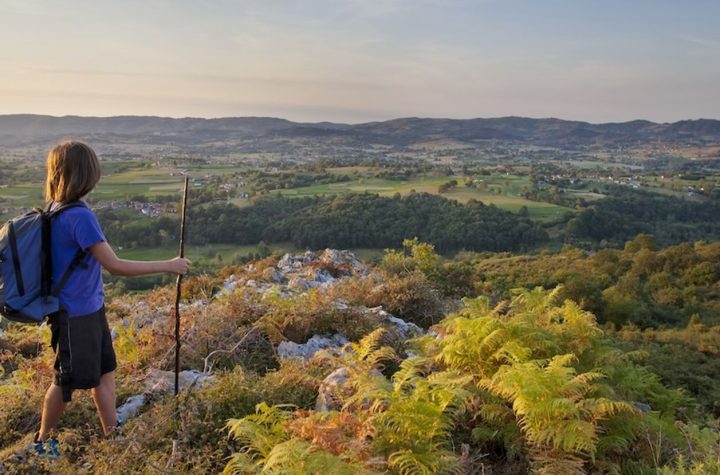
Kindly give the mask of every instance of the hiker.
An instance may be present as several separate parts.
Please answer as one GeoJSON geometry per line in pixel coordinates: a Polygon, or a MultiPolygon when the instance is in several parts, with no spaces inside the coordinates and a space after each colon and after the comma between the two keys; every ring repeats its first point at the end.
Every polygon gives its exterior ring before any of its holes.
{"type": "Polygon", "coordinates": [[[105,312],[101,267],[114,275],[133,276],[164,272],[185,275],[191,262],[181,257],[159,261],[132,261],[118,258],[106,240],[95,215],[84,200],[100,179],[100,166],[95,152],[86,144],[76,141],[66,141],[53,147],[48,154],[45,196],[50,209],[78,201],[80,205],[68,208],[53,219],[51,228],[52,280],[54,285],[68,274],[59,296],[61,310],[49,317],[53,346],[56,353],[54,381],[46,392],[42,410],[41,426],[34,439],[35,451],[42,455],[59,456],[57,440],[48,438],[58,422],[74,389],[90,389],[105,435],[109,435],[117,428],[116,395],[114,375],[116,360],[105,312]],[[69,266],[78,260],[79,255],[83,260],[74,271],[67,273],[69,266]]]}

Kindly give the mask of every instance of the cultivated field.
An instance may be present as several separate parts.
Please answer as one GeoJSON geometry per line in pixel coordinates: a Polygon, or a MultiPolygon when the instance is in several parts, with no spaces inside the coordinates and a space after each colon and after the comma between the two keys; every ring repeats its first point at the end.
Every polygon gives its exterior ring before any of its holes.
{"type": "MultiPolygon", "coordinates": [[[[365,192],[376,193],[383,196],[393,196],[396,192],[405,195],[412,191],[439,194],[438,188],[444,183],[454,179],[458,182],[458,186],[441,195],[465,203],[473,199],[516,213],[522,206],[527,206],[531,218],[543,221],[556,219],[572,209],[548,203],[531,201],[521,197],[522,192],[530,188],[529,177],[510,175],[493,175],[483,177],[477,182],[475,188],[463,186],[467,177],[421,177],[403,181],[374,178],[360,178],[353,181],[277,190],[285,196],[306,196],[355,192],[365,192]]],[[[361,167],[334,168],[333,171],[345,170],[348,174],[361,167]]]]}

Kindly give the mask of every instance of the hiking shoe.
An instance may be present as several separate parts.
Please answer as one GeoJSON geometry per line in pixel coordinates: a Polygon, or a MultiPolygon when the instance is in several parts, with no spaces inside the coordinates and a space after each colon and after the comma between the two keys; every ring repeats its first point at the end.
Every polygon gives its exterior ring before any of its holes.
{"type": "Polygon", "coordinates": [[[124,437],[124,421],[118,418],[115,427],[111,428],[108,437],[115,439],[116,438],[120,438],[124,437]]]}
{"type": "Polygon", "coordinates": [[[46,448],[46,452],[47,456],[52,458],[56,458],[60,456],[59,446],[59,442],[54,438],[50,438],[45,442],[46,448]]]}
{"type": "Polygon", "coordinates": [[[56,458],[60,456],[59,445],[57,439],[53,438],[48,439],[45,441],[39,441],[37,432],[32,442],[31,453],[32,453],[38,456],[52,458],[56,458]]]}
{"type": "Polygon", "coordinates": [[[32,449],[34,454],[40,456],[47,456],[47,452],[45,448],[45,443],[36,439],[33,442],[32,449]]]}

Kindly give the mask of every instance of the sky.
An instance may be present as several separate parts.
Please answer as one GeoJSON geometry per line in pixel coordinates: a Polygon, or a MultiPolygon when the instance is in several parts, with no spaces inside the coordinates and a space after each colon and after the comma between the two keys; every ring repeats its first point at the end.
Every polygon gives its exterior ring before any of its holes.
{"type": "Polygon", "coordinates": [[[309,122],[326,121],[356,123],[404,117],[464,118],[509,116],[546,117],[602,122],[644,119],[662,122],[720,116],[720,0],[152,0],[0,0],[0,114],[22,113],[95,116],[146,115],[177,117],[271,116],[309,122]]]}

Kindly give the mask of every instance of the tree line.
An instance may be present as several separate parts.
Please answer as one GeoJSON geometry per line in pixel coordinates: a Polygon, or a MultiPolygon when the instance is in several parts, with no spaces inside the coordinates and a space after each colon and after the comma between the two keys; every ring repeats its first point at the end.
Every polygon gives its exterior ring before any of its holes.
{"type": "MultiPolygon", "coordinates": [[[[441,252],[465,249],[470,250],[507,251],[528,249],[549,239],[547,233],[531,220],[474,200],[466,204],[425,193],[414,193],[404,196],[384,197],[368,193],[350,193],[327,197],[288,198],[281,196],[264,196],[257,199],[252,206],[242,208],[226,203],[216,203],[190,208],[188,215],[188,241],[196,245],[209,244],[255,244],[259,242],[291,242],[298,247],[320,248],[327,247],[345,248],[360,247],[380,248],[400,246],[404,238],[413,237],[431,243],[441,252]]],[[[170,245],[177,242],[177,219],[166,217],[155,219],[134,219],[128,215],[99,210],[98,215],[110,243],[129,247],[170,245]]]]}
{"type": "Polygon", "coordinates": [[[720,234],[720,201],[714,200],[696,201],[618,186],[609,188],[609,196],[596,202],[584,209],[568,223],[567,235],[582,241],[606,241],[610,244],[619,244],[641,233],[653,234],[659,245],[669,245],[687,241],[717,239],[720,234]]]}

